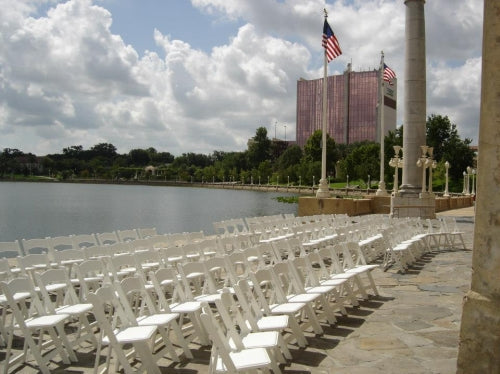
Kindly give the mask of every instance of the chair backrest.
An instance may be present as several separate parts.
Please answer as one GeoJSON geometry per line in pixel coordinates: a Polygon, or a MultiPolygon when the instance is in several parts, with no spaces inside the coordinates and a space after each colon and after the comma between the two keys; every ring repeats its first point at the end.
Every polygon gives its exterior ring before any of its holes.
{"type": "Polygon", "coordinates": [[[160,268],[159,270],[149,272],[149,277],[154,287],[158,305],[160,309],[170,314],[170,304],[177,303],[182,303],[185,299],[184,291],[178,281],[176,272],[170,268],[160,268]],[[171,295],[170,301],[166,295],[167,293],[171,295]]]}
{"type": "Polygon", "coordinates": [[[130,229],[126,230],[119,230],[116,232],[119,240],[121,242],[128,242],[133,241],[137,239],[139,239],[139,235],[137,231],[134,229],[130,229]]]}
{"type": "Polygon", "coordinates": [[[11,311],[15,320],[18,324],[26,329],[25,319],[33,315],[41,316],[46,314],[45,310],[41,301],[38,295],[35,291],[35,287],[33,281],[27,277],[17,277],[8,282],[0,281],[0,287],[5,297],[7,304],[11,311]],[[30,308],[26,308],[24,303],[27,298],[30,304],[30,308]]]}
{"type": "Polygon", "coordinates": [[[98,246],[84,247],[83,250],[86,258],[89,259],[100,259],[111,256],[111,251],[109,247],[110,246],[106,246],[96,245],[98,246]]]}
{"type": "Polygon", "coordinates": [[[24,255],[45,253],[48,254],[51,248],[50,238],[41,238],[39,239],[22,239],[21,243],[22,245],[24,255]]]}
{"type": "Polygon", "coordinates": [[[109,245],[104,245],[111,256],[117,256],[125,254],[129,254],[133,252],[131,245],[129,242],[116,242],[118,243],[107,244],[109,245]]]}
{"type": "Polygon", "coordinates": [[[81,249],[68,249],[60,251],[55,251],[54,254],[54,258],[55,262],[61,265],[63,265],[69,263],[73,263],[82,262],[86,259],[84,251],[81,249]]]}
{"type": "Polygon", "coordinates": [[[189,262],[185,263],[181,263],[177,264],[178,269],[178,273],[180,277],[184,290],[186,298],[191,300],[195,297],[206,293],[208,286],[208,282],[205,282],[205,278],[206,276],[204,264],[200,262],[189,262]]]}
{"type": "Polygon", "coordinates": [[[111,231],[113,232],[97,233],[96,236],[99,244],[101,245],[118,243],[120,241],[115,231],[111,231]]]}
{"type": "Polygon", "coordinates": [[[4,258],[0,258],[0,280],[7,281],[11,280],[13,277],[13,275],[11,271],[10,263],[9,263],[8,259],[4,258]]]}
{"type": "Polygon", "coordinates": [[[0,258],[12,258],[20,256],[24,255],[23,254],[23,253],[18,240],[14,240],[16,241],[8,242],[0,242],[0,258]]]}
{"type": "Polygon", "coordinates": [[[144,239],[156,236],[158,235],[156,228],[138,228],[137,231],[140,239],[144,239]]]}
{"type": "Polygon", "coordinates": [[[109,273],[104,262],[98,259],[90,259],[75,265],[74,268],[76,274],[79,280],[80,291],[80,300],[86,300],[89,293],[94,291],[106,284],[111,284],[109,273]]]}
{"type": "Polygon", "coordinates": [[[79,303],[79,298],[67,274],[66,269],[62,268],[50,269],[40,273],[35,273],[36,284],[39,286],[43,301],[43,303],[48,313],[54,314],[56,311],[56,306],[63,305],[73,305],[79,303]],[[59,296],[54,300],[49,292],[52,287],[57,287],[59,293],[61,293],[62,301],[59,296]]]}
{"type": "Polygon", "coordinates": [[[24,274],[29,275],[31,271],[35,271],[38,270],[42,271],[50,267],[50,260],[47,253],[40,253],[38,254],[31,254],[17,258],[18,263],[21,270],[24,274]]]}
{"type": "Polygon", "coordinates": [[[120,280],[124,277],[129,275],[136,274],[138,268],[136,259],[134,254],[123,254],[122,255],[104,258],[107,265],[107,268],[112,276],[112,281],[120,280]]]}
{"type": "Polygon", "coordinates": [[[136,324],[136,318],[145,315],[157,314],[158,310],[156,305],[151,298],[150,293],[146,290],[143,279],[138,276],[131,276],[123,279],[119,282],[114,283],[116,291],[118,295],[124,311],[131,324],[136,324]]]}
{"type": "Polygon", "coordinates": [[[50,237],[49,239],[52,251],[54,252],[71,249],[75,249],[74,241],[72,235],[68,236],[66,236],[50,237]]]}
{"type": "Polygon", "coordinates": [[[72,237],[74,247],[77,248],[85,248],[94,246],[98,246],[98,242],[96,237],[95,234],[82,234],[80,235],[76,235],[72,237]]]}
{"type": "Polygon", "coordinates": [[[140,238],[129,242],[130,247],[133,252],[137,252],[155,250],[153,241],[154,237],[149,237],[147,238],[140,238]]]}

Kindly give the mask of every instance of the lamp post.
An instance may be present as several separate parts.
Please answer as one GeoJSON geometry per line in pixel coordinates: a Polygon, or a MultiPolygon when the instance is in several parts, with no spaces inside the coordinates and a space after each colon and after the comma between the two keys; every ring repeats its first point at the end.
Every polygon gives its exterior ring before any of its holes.
{"type": "Polygon", "coordinates": [[[449,196],[448,185],[448,180],[449,176],[448,172],[450,167],[450,164],[447,160],[444,165],[445,167],[445,190],[443,195],[444,197],[448,197],[449,196]]]}
{"type": "Polygon", "coordinates": [[[428,147],[428,154],[429,156],[427,160],[427,166],[429,169],[429,180],[428,193],[432,194],[432,170],[436,168],[437,167],[437,163],[436,162],[433,158],[433,147],[428,147]]]}
{"type": "Polygon", "coordinates": [[[315,181],[315,176],[313,176],[313,184],[312,185],[314,191],[315,181]]]}
{"type": "Polygon", "coordinates": [[[463,175],[463,189],[462,194],[465,195],[466,193],[466,176],[467,174],[464,170],[463,175]]]}
{"type": "Polygon", "coordinates": [[[367,187],[367,191],[368,193],[371,186],[370,174],[368,174],[368,180],[367,187]]]}
{"type": "Polygon", "coordinates": [[[289,186],[289,182],[290,184],[289,177],[289,176],[287,176],[287,189],[289,186]]]}
{"type": "MultiPolygon", "coordinates": [[[[474,169],[472,169],[472,189],[471,193],[474,197],[475,193],[475,178],[476,170],[474,169]]],[[[476,180],[477,182],[477,179],[476,180]]]]}
{"type": "Polygon", "coordinates": [[[301,176],[299,176],[299,189],[301,186],[301,176]]]}
{"type": "Polygon", "coordinates": [[[466,169],[467,173],[467,188],[466,195],[469,196],[470,194],[470,177],[472,169],[469,165],[466,169]]]}
{"type": "Polygon", "coordinates": [[[346,178],[346,188],[349,188],[349,176],[347,173],[346,178]]]}
{"type": "Polygon", "coordinates": [[[395,152],[395,157],[390,160],[389,164],[390,166],[395,168],[394,180],[393,193],[395,196],[398,192],[399,176],[399,172],[400,160],[399,155],[401,150],[401,146],[395,145],[397,146],[393,146],[393,148],[395,152]]]}
{"type": "Polygon", "coordinates": [[[261,184],[261,177],[259,174],[258,178],[259,182],[259,187],[261,184]]]}
{"type": "Polygon", "coordinates": [[[422,167],[422,188],[421,193],[425,195],[426,189],[426,174],[427,160],[427,156],[426,156],[428,148],[426,145],[422,145],[424,146],[421,146],[422,154],[420,158],[418,159],[417,164],[418,167],[422,167]]]}

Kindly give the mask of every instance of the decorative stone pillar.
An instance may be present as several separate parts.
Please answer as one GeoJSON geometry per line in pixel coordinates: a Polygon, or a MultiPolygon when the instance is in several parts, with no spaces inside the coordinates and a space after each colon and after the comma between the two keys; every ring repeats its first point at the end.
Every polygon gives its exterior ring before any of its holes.
{"type": "Polygon", "coordinates": [[[479,139],[479,149],[476,193],[477,193],[472,265],[473,269],[471,287],[464,300],[461,326],[457,373],[463,374],[486,373],[500,373],[500,199],[496,198],[500,187],[500,106],[497,101],[500,96],[500,26],[500,2],[496,0],[484,0],[484,7],[482,70],[481,103],[479,139]]]}
{"type": "Polygon", "coordinates": [[[420,146],[426,145],[426,62],[424,0],[405,0],[406,10],[405,39],[405,77],[404,98],[405,96],[403,143],[403,163],[402,184],[400,188],[401,193],[418,194],[422,186],[419,171],[416,165],[420,155],[420,146]]]}

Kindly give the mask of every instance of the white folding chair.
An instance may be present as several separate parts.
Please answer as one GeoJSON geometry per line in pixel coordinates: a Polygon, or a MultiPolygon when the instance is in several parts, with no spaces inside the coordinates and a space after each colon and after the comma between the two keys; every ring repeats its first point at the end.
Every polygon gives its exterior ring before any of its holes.
{"type": "Polygon", "coordinates": [[[234,287],[235,293],[241,308],[240,309],[245,320],[243,324],[246,324],[251,331],[279,331],[285,333],[287,329],[291,329],[288,340],[296,339],[299,346],[304,347],[306,346],[307,342],[300,328],[295,319],[290,319],[288,315],[285,314],[281,315],[264,315],[264,312],[254,295],[250,286],[247,280],[240,280],[234,287]]]}
{"type": "Polygon", "coordinates": [[[287,302],[297,302],[309,304],[315,314],[316,319],[311,320],[313,327],[320,317],[324,316],[327,322],[332,325],[336,323],[336,318],[326,296],[331,293],[333,289],[328,286],[320,286],[306,290],[304,284],[299,281],[288,261],[273,265],[272,270],[275,276],[275,280],[282,290],[287,302]]]}
{"type": "Polygon", "coordinates": [[[100,288],[94,293],[89,293],[88,300],[93,304],[93,311],[100,328],[100,332],[98,340],[98,345],[94,367],[94,374],[98,373],[100,365],[100,361],[103,347],[109,346],[109,350],[104,354],[105,358],[105,367],[100,373],[108,372],[112,357],[116,356],[116,372],[120,364],[126,374],[130,374],[144,371],[148,373],[157,374],[161,373],[157,363],[157,359],[153,355],[150,344],[157,331],[157,327],[152,325],[148,326],[130,326],[117,296],[111,285],[100,288]],[[140,360],[140,367],[135,371],[131,364],[131,356],[135,361],[140,360]]]}
{"type": "Polygon", "coordinates": [[[223,333],[222,327],[214,316],[210,309],[206,308],[204,313],[202,313],[201,318],[204,325],[208,332],[213,343],[210,360],[209,369],[209,373],[223,373],[254,372],[258,369],[265,373],[269,373],[270,366],[275,373],[281,373],[279,368],[269,355],[266,349],[262,348],[242,349],[235,351],[231,350],[227,338],[223,333]]]}
{"type": "Polygon", "coordinates": [[[310,303],[302,302],[289,302],[286,297],[273,272],[270,268],[262,269],[250,274],[250,278],[252,282],[254,291],[261,306],[267,314],[285,314],[295,318],[297,322],[302,322],[301,327],[304,331],[311,326],[315,334],[321,335],[323,332],[313,308],[310,303]],[[302,319],[303,312],[307,316],[307,320],[302,319]]]}
{"type": "Polygon", "coordinates": [[[64,363],[69,365],[71,361],[76,361],[77,359],[64,331],[64,323],[70,316],[66,314],[46,314],[30,278],[20,277],[7,282],[0,282],[0,286],[6,301],[6,305],[11,311],[13,320],[11,324],[5,327],[8,337],[4,366],[4,374],[8,373],[11,367],[28,359],[28,352],[33,356],[40,371],[45,374],[50,374],[49,362],[54,356],[59,355],[64,363]],[[11,358],[14,332],[19,331],[24,338],[25,344],[23,352],[11,358]],[[24,304],[29,301],[32,314],[27,315],[27,308],[24,304]],[[38,334],[38,344],[34,339],[38,334]],[[46,339],[46,332],[51,339],[46,339]]]}
{"type": "MultiPolygon", "coordinates": [[[[156,346],[162,342],[169,354],[172,361],[176,362],[180,361],[179,357],[174,348],[169,337],[169,331],[172,330],[176,336],[176,341],[183,350],[186,357],[192,360],[193,356],[189,349],[177,321],[179,317],[179,313],[168,313],[164,311],[160,312],[147,291],[142,278],[138,276],[125,278],[120,282],[115,282],[114,285],[127,317],[132,325],[143,326],[148,326],[152,325],[157,327],[160,336],[155,342],[156,346]]],[[[162,355],[161,351],[157,350],[155,355],[162,355]]]]}
{"type": "Polygon", "coordinates": [[[68,315],[73,319],[78,319],[78,327],[76,337],[71,343],[73,348],[78,346],[82,341],[89,341],[95,347],[97,347],[97,342],[95,338],[93,328],[97,323],[90,323],[88,318],[92,313],[92,304],[88,303],[81,303],[65,270],[66,269],[50,269],[42,273],[35,274],[36,281],[41,293],[44,306],[48,313],[53,314],[63,314],[68,315]],[[58,287],[62,283],[64,287],[58,287]],[[51,289],[55,289],[54,293],[51,289]]]}
{"type": "Polygon", "coordinates": [[[252,331],[248,326],[240,311],[239,307],[235,302],[234,295],[228,292],[223,292],[220,299],[215,302],[216,308],[218,312],[225,329],[227,337],[229,338],[229,344],[232,350],[244,348],[265,348],[273,359],[275,361],[282,363],[286,363],[285,357],[291,359],[292,357],[280,332],[275,330],[263,331],[252,331]]]}
{"type": "Polygon", "coordinates": [[[154,287],[158,305],[160,311],[164,311],[168,313],[179,313],[180,317],[179,323],[183,332],[192,329],[195,331],[187,341],[192,341],[197,337],[201,345],[204,346],[209,344],[208,336],[201,323],[200,315],[202,310],[202,303],[198,301],[194,301],[186,300],[182,286],[179,282],[176,274],[173,269],[167,268],[162,268],[150,273],[150,278],[154,287]],[[186,325],[185,319],[186,315],[191,323],[186,325]]]}
{"type": "Polygon", "coordinates": [[[463,237],[464,232],[458,229],[456,219],[453,217],[448,217],[444,216],[440,218],[449,242],[452,248],[456,248],[457,241],[459,242],[464,250],[466,249],[465,243],[463,237]]]}

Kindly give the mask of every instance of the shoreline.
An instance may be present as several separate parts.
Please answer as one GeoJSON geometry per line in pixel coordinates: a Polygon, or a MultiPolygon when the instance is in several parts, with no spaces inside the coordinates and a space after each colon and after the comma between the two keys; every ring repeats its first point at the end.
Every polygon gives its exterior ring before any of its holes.
{"type": "MultiPolygon", "coordinates": [[[[15,182],[42,183],[64,183],[87,184],[133,185],[157,186],[170,187],[189,187],[236,190],[244,190],[266,192],[278,192],[296,194],[304,196],[313,196],[319,187],[308,186],[291,186],[259,184],[245,184],[229,182],[220,182],[216,183],[204,182],[168,181],[155,181],[149,180],[127,181],[100,179],[80,179],[58,180],[46,177],[38,180],[28,179],[0,179],[0,182],[15,182]]],[[[366,195],[375,194],[376,189],[368,189],[351,188],[331,189],[332,197],[342,198],[347,197],[362,197],[366,195]]]]}

